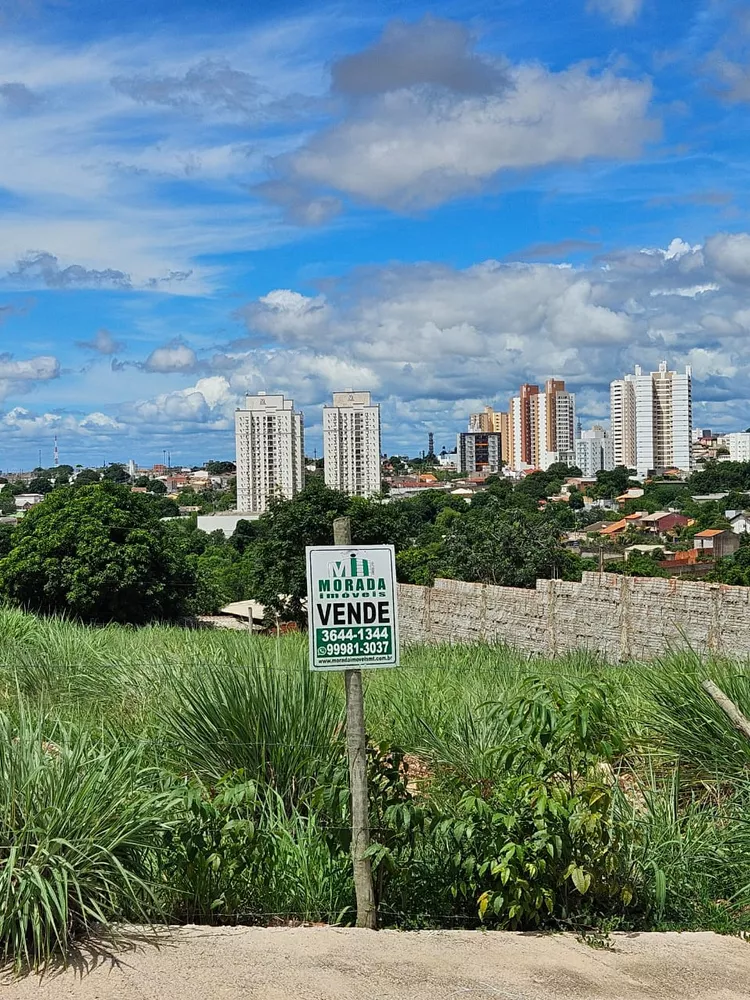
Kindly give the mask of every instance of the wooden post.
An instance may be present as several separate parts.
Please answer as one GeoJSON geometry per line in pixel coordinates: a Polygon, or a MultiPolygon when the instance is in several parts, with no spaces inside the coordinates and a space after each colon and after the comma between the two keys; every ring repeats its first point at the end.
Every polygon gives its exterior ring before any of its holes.
{"type": "MultiPolygon", "coordinates": [[[[360,669],[346,669],[345,674],[346,704],[346,733],[350,783],[352,826],[352,842],[351,846],[357,907],[357,926],[373,930],[377,928],[377,915],[371,861],[365,854],[370,845],[369,806],[367,775],[366,744],[362,675],[360,669]]],[[[333,523],[335,545],[351,545],[351,527],[349,518],[336,518],[333,523]]]]}
{"type": "Polygon", "coordinates": [[[750,721],[740,711],[737,707],[715,683],[710,680],[704,680],[701,685],[705,691],[725,714],[732,724],[734,728],[748,739],[750,739],[750,721]]]}

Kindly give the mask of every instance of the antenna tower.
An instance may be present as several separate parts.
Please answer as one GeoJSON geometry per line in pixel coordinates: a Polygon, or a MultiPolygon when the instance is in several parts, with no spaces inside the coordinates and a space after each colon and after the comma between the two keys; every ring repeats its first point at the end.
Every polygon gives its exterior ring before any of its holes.
{"type": "Polygon", "coordinates": [[[57,434],[54,437],[54,467],[57,468],[59,467],[59,456],[57,434]]]}

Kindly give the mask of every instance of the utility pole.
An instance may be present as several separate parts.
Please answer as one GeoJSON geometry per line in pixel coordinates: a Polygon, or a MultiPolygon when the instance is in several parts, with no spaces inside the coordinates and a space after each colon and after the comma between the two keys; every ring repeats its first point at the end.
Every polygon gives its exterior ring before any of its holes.
{"type": "MultiPolygon", "coordinates": [[[[349,768],[352,826],[352,840],[351,847],[357,908],[357,927],[377,930],[377,915],[371,863],[370,858],[365,856],[370,844],[369,804],[367,775],[366,742],[362,677],[361,669],[355,668],[345,670],[346,708],[346,737],[349,768]]],[[[351,545],[351,525],[348,516],[333,520],[334,545],[351,545]]]]}

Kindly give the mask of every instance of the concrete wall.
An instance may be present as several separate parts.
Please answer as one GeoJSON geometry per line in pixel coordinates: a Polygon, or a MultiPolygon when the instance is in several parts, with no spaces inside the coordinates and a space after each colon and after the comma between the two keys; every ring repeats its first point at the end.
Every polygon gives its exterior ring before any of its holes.
{"type": "Polygon", "coordinates": [[[528,652],[552,656],[581,648],[599,654],[611,661],[655,658],[670,649],[689,647],[700,653],[708,652],[750,656],[750,589],[668,578],[635,578],[587,571],[581,583],[539,580],[535,590],[497,587],[451,580],[436,580],[433,588],[399,584],[400,629],[402,642],[504,642],[528,652]]]}

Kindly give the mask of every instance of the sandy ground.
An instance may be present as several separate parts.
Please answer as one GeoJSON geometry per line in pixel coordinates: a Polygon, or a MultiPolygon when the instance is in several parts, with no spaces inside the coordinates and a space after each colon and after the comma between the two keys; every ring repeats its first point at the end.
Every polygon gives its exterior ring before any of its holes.
{"type": "Polygon", "coordinates": [[[613,934],[610,949],[595,949],[572,936],[443,931],[403,933],[324,928],[219,928],[190,927],[153,933],[128,927],[117,947],[100,941],[80,950],[73,967],[53,970],[41,979],[31,975],[16,981],[5,975],[0,982],[3,1000],[233,1000],[237,998],[268,1000],[465,1000],[631,1000],[645,998],[692,1000],[745,1000],[750,996],[750,943],[709,933],[613,934]]]}

